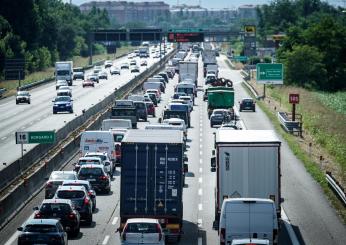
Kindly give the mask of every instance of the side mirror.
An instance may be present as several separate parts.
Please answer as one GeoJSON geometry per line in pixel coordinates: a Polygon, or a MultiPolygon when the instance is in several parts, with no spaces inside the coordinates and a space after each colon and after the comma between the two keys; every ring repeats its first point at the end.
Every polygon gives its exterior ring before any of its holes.
{"type": "Polygon", "coordinates": [[[105,162],[105,166],[110,166],[110,162],[105,162]]]}
{"type": "Polygon", "coordinates": [[[188,157],[185,155],[184,154],[183,160],[184,162],[188,162],[188,157]]]}
{"type": "Polygon", "coordinates": [[[35,211],[39,210],[39,209],[37,206],[32,209],[35,211]]]}
{"type": "Polygon", "coordinates": [[[47,181],[49,180],[49,177],[47,177],[43,178],[47,181]]]}
{"type": "Polygon", "coordinates": [[[216,157],[212,157],[211,160],[211,166],[212,168],[216,168],[216,157]]]}
{"type": "Polygon", "coordinates": [[[212,154],[214,157],[215,153],[215,150],[212,150],[212,154]]]}
{"type": "Polygon", "coordinates": [[[23,231],[23,227],[18,227],[17,230],[19,231],[23,231]]]}
{"type": "Polygon", "coordinates": [[[77,164],[76,162],[71,164],[74,166],[78,165],[77,164]]]}
{"type": "Polygon", "coordinates": [[[56,100],[52,100],[53,104],[55,101],[56,100]]]}
{"type": "Polygon", "coordinates": [[[184,163],[184,173],[188,173],[188,164],[184,163]]]}
{"type": "Polygon", "coordinates": [[[216,168],[214,167],[213,167],[209,170],[212,172],[216,172],[216,168]]]}

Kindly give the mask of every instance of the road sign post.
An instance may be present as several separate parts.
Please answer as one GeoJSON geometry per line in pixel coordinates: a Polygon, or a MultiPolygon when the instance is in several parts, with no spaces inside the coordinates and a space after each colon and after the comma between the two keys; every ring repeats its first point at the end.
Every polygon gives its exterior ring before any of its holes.
{"type": "Polygon", "coordinates": [[[291,93],[290,95],[289,93],[289,103],[292,104],[292,121],[295,121],[296,115],[296,104],[299,104],[299,94],[294,93],[296,94],[291,93]]]}

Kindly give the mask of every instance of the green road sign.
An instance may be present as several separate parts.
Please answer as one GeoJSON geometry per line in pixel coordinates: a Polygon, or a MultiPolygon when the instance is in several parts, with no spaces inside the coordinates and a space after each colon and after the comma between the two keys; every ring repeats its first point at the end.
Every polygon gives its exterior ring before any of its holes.
{"type": "Polygon", "coordinates": [[[237,61],[247,61],[248,59],[248,57],[246,56],[234,56],[233,59],[237,61]]]}
{"type": "Polygon", "coordinates": [[[35,131],[31,132],[16,132],[16,144],[50,144],[55,142],[55,131],[35,131]]]}
{"type": "Polygon", "coordinates": [[[283,64],[279,63],[259,63],[256,65],[257,75],[257,83],[264,84],[283,84],[283,64]]]}

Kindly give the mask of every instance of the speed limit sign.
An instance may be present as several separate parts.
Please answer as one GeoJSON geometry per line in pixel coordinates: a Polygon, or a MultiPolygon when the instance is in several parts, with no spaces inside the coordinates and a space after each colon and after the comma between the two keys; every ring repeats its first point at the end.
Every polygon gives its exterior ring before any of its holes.
{"type": "Polygon", "coordinates": [[[29,139],[29,132],[16,132],[16,144],[27,144],[29,139]]]}

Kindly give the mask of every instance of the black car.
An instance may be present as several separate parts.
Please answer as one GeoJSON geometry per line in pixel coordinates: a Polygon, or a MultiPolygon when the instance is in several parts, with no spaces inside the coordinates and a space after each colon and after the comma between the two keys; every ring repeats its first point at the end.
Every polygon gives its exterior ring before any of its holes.
{"type": "Polygon", "coordinates": [[[40,207],[35,207],[34,219],[59,219],[64,228],[65,231],[74,236],[78,235],[80,231],[80,216],[79,211],[75,210],[71,200],[65,199],[44,199],[40,207]]]}
{"type": "Polygon", "coordinates": [[[55,197],[55,198],[62,199],[67,199],[71,200],[71,201],[80,214],[81,219],[86,221],[85,222],[89,225],[91,225],[93,220],[93,215],[92,208],[93,210],[92,204],[93,206],[92,201],[87,192],[84,186],[59,186],[59,187],[56,192],[55,197]]]}
{"type": "Polygon", "coordinates": [[[245,98],[240,102],[239,103],[239,110],[240,112],[244,110],[250,110],[254,112],[256,111],[255,102],[252,98],[245,98]]]}
{"type": "Polygon", "coordinates": [[[63,227],[58,219],[30,219],[21,227],[16,229],[21,232],[18,237],[18,245],[36,244],[59,245],[64,245],[68,244],[67,238],[67,234],[64,230],[63,227]]]}
{"type": "Polygon", "coordinates": [[[80,180],[67,180],[69,181],[64,181],[62,184],[62,186],[84,186],[89,196],[92,201],[93,204],[92,209],[93,213],[96,209],[96,194],[89,182],[90,181],[80,180]]]}
{"type": "Polygon", "coordinates": [[[169,78],[167,72],[161,72],[157,74],[162,77],[163,77],[166,83],[170,82],[169,81],[169,78]]]}
{"type": "Polygon", "coordinates": [[[134,101],[134,104],[137,110],[137,114],[138,118],[144,120],[146,123],[148,115],[147,108],[145,102],[141,101],[134,101]]]}
{"type": "Polygon", "coordinates": [[[158,102],[157,99],[156,94],[152,93],[147,93],[149,96],[154,105],[157,106],[158,102]]]}
{"type": "Polygon", "coordinates": [[[213,127],[215,125],[221,125],[230,121],[231,120],[230,115],[228,111],[229,110],[223,109],[214,109],[210,117],[210,127],[213,127]]]}
{"type": "Polygon", "coordinates": [[[88,164],[81,166],[81,167],[78,173],[78,179],[82,180],[86,180],[89,181],[94,190],[98,191],[102,191],[106,193],[110,193],[111,187],[111,182],[110,177],[105,171],[103,166],[101,165],[88,164]]]}
{"type": "Polygon", "coordinates": [[[31,102],[30,98],[31,96],[28,91],[18,91],[16,95],[16,104],[22,103],[26,103],[30,104],[31,102]]]}

